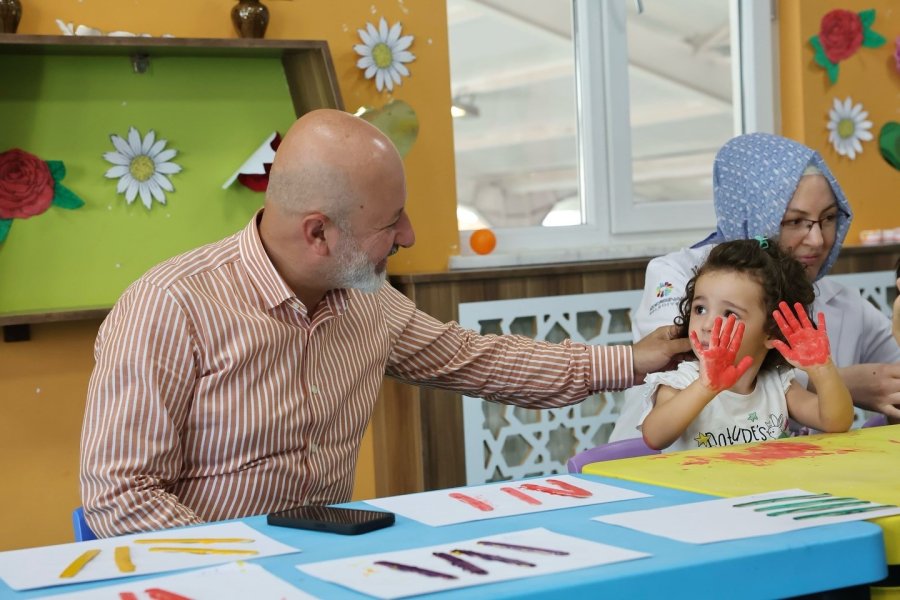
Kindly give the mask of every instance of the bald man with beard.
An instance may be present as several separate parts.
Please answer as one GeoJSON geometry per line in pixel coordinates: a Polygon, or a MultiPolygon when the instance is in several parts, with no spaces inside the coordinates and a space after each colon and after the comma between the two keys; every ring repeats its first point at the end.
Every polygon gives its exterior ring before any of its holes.
{"type": "Polygon", "coordinates": [[[534,341],[520,336],[481,336],[454,323],[443,323],[418,310],[411,301],[385,282],[388,257],[416,241],[406,209],[406,186],[402,160],[388,138],[364,120],[336,110],[316,110],[297,120],[282,140],[273,164],[264,206],[244,229],[225,239],[174,257],[151,269],[125,291],[101,327],[95,346],[96,365],[91,377],[82,434],[81,476],[84,513],[92,531],[103,537],[254,515],[306,504],[328,504],[349,501],[359,447],[384,376],[530,408],[550,408],[576,403],[597,391],[629,387],[690,349],[686,339],[670,339],[670,328],[662,328],[633,347],[603,347],[534,341]]]}

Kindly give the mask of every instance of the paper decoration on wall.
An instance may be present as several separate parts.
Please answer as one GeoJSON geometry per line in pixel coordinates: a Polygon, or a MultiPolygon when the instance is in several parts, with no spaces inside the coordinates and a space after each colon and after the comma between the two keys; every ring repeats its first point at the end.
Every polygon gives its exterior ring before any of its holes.
{"type": "Polygon", "coordinates": [[[25,219],[44,213],[51,205],[70,210],[80,208],[84,203],[77,195],[61,183],[67,172],[62,161],[45,161],[30,153],[20,149],[10,149],[0,154],[0,243],[4,242],[15,218],[25,219]]]}
{"type": "Polygon", "coordinates": [[[879,150],[884,160],[896,170],[900,170],[900,123],[896,122],[887,122],[881,129],[879,135],[879,150]]]}
{"type": "Polygon", "coordinates": [[[900,36],[898,36],[895,41],[895,50],[894,54],[895,64],[895,69],[900,75],[900,36]]]}
{"type": "Polygon", "coordinates": [[[357,63],[357,67],[363,71],[366,79],[375,78],[376,89],[380,92],[386,87],[391,92],[394,85],[401,85],[403,77],[409,76],[410,72],[404,64],[415,60],[415,56],[408,50],[414,39],[411,35],[401,36],[401,26],[399,22],[389,28],[386,21],[382,16],[377,29],[370,23],[366,23],[366,29],[357,29],[358,33],[363,43],[355,45],[354,49],[361,57],[357,63]]]}
{"type": "Polygon", "coordinates": [[[851,57],[861,47],[877,48],[885,43],[886,39],[871,29],[876,17],[876,10],[870,9],[856,13],[848,10],[836,9],[825,14],[821,21],[819,34],[810,38],[810,42],[815,52],[814,61],[825,69],[832,84],[836,82],[838,77],[838,63],[851,57]]]}
{"type": "Polygon", "coordinates": [[[362,118],[371,123],[389,137],[402,157],[406,156],[417,139],[419,128],[419,123],[416,113],[409,104],[401,100],[393,100],[379,109],[368,108],[358,115],[362,118]]]}
{"type": "Polygon", "coordinates": [[[222,189],[227,189],[236,180],[253,191],[264,192],[268,184],[270,170],[275,156],[275,152],[280,144],[282,138],[278,132],[272,132],[253,153],[229,178],[223,185],[222,189]]]}
{"type": "Polygon", "coordinates": [[[857,154],[864,151],[860,141],[869,141],[873,139],[873,134],[869,131],[872,126],[872,122],[868,120],[868,114],[860,103],[854,104],[851,98],[847,97],[843,102],[835,97],[833,107],[829,112],[829,120],[827,126],[829,133],[829,140],[839,155],[848,157],[853,161],[857,154]]]}
{"type": "MultiPolygon", "coordinates": [[[[66,23],[60,19],[56,19],[55,23],[64,36],[96,36],[123,37],[152,37],[151,34],[145,33],[137,34],[125,31],[113,31],[106,33],[98,29],[81,24],[76,26],[71,22],[66,23]]],[[[164,34],[160,37],[175,37],[170,34],[164,34]]]]}
{"type": "Polygon", "coordinates": [[[116,150],[104,153],[103,158],[114,165],[105,174],[105,178],[118,179],[117,194],[124,194],[128,204],[132,203],[138,194],[142,203],[149,211],[153,199],[162,204],[166,204],[166,191],[173,192],[174,188],[168,176],[181,172],[182,167],[170,160],[178,153],[173,149],[166,149],[167,139],[156,140],[155,130],[151,130],[143,138],[135,127],[130,127],[127,139],[111,133],[110,138],[116,150]]]}

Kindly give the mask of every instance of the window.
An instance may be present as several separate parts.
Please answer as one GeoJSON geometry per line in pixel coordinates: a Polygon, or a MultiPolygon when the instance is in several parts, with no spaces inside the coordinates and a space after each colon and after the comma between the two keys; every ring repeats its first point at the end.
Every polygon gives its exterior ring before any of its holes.
{"type": "Polygon", "coordinates": [[[774,130],[770,3],[750,0],[602,0],[448,0],[451,76],[454,97],[457,186],[462,255],[451,259],[454,268],[567,261],[658,254],[701,239],[714,228],[711,176],[714,153],[727,139],[740,132],[774,130]],[[476,257],[468,247],[468,230],[487,226],[497,232],[498,246],[492,255],[476,257]]]}

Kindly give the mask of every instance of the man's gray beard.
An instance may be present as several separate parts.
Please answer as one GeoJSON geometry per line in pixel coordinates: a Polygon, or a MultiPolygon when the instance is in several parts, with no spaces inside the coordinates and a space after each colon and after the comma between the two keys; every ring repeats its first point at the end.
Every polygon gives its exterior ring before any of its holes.
{"type": "Polygon", "coordinates": [[[374,293],[378,291],[386,280],[386,270],[376,274],[375,266],[371,264],[367,256],[351,237],[347,236],[347,240],[338,254],[339,270],[336,276],[335,288],[357,289],[365,293],[374,293]]]}

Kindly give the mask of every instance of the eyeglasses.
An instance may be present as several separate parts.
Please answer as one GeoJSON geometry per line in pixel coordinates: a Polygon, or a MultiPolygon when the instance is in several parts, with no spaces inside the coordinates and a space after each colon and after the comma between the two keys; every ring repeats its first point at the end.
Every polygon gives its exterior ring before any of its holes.
{"type": "Polygon", "coordinates": [[[838,214],[830,214],[818,220],[799,218],[782,221],[781,228],[784,233],[795,235],[807,235],[812,229],[814,225],[818,225],[822,234],[833,234],[836,230],[838,218],[838,214]]]}

